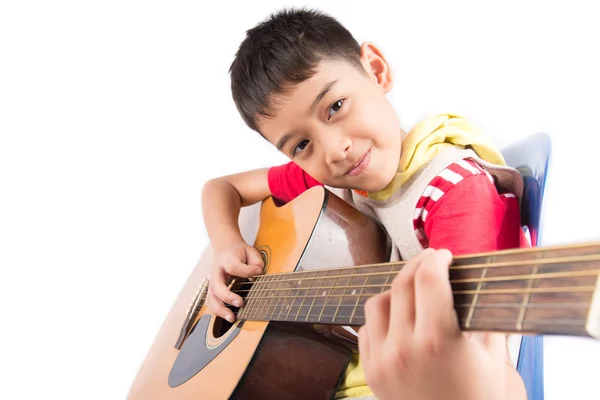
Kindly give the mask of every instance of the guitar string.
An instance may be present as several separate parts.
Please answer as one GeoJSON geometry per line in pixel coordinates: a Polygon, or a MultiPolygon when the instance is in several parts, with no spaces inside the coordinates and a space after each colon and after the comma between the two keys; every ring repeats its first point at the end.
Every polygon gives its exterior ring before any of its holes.
{"type": "MultiPolygon", "coordinates": [[[[504,294],[549,293],[553,294],[560,293],[566,293],[571,294],[588,292],[593,293],[597,287],[594,286],[579,286],[575,287],[566,287],[544,288],[531,288],[523,289],[519,288],[509,289],[494,289],[472,290],[453,290],[453,295],[476,294],[504,294]]],[[[249,299],[257,300],[258,299],[278,299],[300,297],[312,298],[339,297],[347,297],[351,298],[361,295],[351,294],[329,294],[331,295],[321,294],[310,295],[297,296],[253,296],[249,299]]],[[[371,296],[374,294],[369,294],[365,296],[371,296]]],[[[314,288],[318,290],[322,288],[314,288]]],[[[381,285],[382,288],[385,285],[381,285]]]]}
{"type": "MultiPolygon", "coordinates": [[[[253,282],[240,283],[254,286],[268,283],[269,282],[295,282],[299,280],[307,281],[311,280],[341,277],[366,277],[396,273],[400,272],[400,270],[396,270],[367,273],[357,273],[342,275],[344,272],[376,267],[378,265],[363,265],[365,266],[347,267],[339,268],[328,270],[320,270],[278,273],[255,276],[256,280],[253,282]],[[328,275],[320,276],[319,274],[327,273],[331,271],[339,272],[341,275],[328,275]],[[305,275],[315,274],[315,276],[305,276],[305,275]],[[277,278],[284,277],[281,279],[277,278]]],[[[459,268],[463,270],[467,269],[471,269],[475,270],[485,268],[518,267],[524,267],[529,264],[532,266],[543,266],[553,264],[566,263],[570,264],[587,262],[592,261],[600,261],[600,255],[595,255],[591,256],[581,256],[581,257],[532,260],[526,263],[521,261],[486,264],[477,264],[466,266],[450,267],[450,272],[459,268]]],[[[595,271],[600,271],[600,265],[595,271]]],[[[396,265],[388,264],[387,267],[396,265]]],[[[540,276],[544,273],[538,273],[540,276]]]]}
{"type": "MultiPolygon", "coordinates": [[[[469,278],[465,279],[449,279],[450,284],[463,284],[468,283],[473,284],[495,282],[513,282],[517,283],[523,281],[525,282],[534,279],[549,279],[585,277],[598,277],[600,270],[584,270],[582,271],[576,271],[532,274],[526,275],[515,275],[503,277],[469,278]]],[[[255,282],[245,282],[237,284],[240,286],[252,285],[250,289],[235,289],[234,293],[240,294],[252,291],[253,293],[264,292],[299,290],[306,290],[317,289],[310,286],[302,286],[303,279],[297,279],[293,280],[276,280],[266,281],[262,283],[268,282],[277,284],[281,283],[294,282],[294,286],[278,288],[261,289],[259,285],[255,282]]],[[[338,290],[352,288],[375,287],[391,287],[391,284],[363,284],[347,285],[344,284],[336,286],[331,286],[319,287],[319,289],[336,289],[338,290]]],[[[383,275],[383,277],[397,274],[389,272],[386,273],[372,274],[346,275],[322,277],[321,280],[332,279],[338,279],[342,277],[348,277],[353,278],[366,276],[370,277],[374,275],[383,275]]]]}
{"type": "MultiPolygon", "coordinates": [[[[533,319],[526,319],[524,324],[531,325],[536,325],[571,326],[585,326],[587,320],[583,319],[555,319],[551,320],[533,319]]],[[[330,319],[334,321],[337,317],[341,320],[340,325],[351,319],[347,317],[342,317],[328,314],[323,315],[319,318],[306,314],[301,314],[296,317],[306,322],[313,322],[324,321],[330,319]]],[[[475,318],[471,320],[471,324],[480,324],[484,325],[495,324],[507,324],[514,325],[516,321],[512,319],[492,318],[475,318]]],[[[242,319],[248,320],[252,317],[252,320],[277,321],[277,319],[264,317],[261,320],[258,315],[255,316],[244,316],[242,319]]],[[[352,318],[352,323],[360,323],[360,321],[364,321],[366,317],[362,315],[358,315],[352,318]]],[[[466,322],[467,318],[457,318],[459,322],[466,322]]],[[[281,319],[281,321],[285,321],[285,319],[281,319]]]]}

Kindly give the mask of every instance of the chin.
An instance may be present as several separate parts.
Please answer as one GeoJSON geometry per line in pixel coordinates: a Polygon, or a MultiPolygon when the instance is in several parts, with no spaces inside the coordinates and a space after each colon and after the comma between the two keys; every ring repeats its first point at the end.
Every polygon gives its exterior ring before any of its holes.
{"type": "Polygon", "coordinates": [[[381,183],[369,185],[369,186],[370,187],[362,189],[370,192],[377,192],[384,189],[390,183],[383,183],[384,181],[381,182],[381,183]]]}
{"type": "Polygon", "coordinates": [[[376,190],[378,191],[382,190],[392,183],[396,175],[397,169],[396,169],[389,173],[384,176],[386,177],[382,177],[381,182],[382,182],[378,189],[376,190]]]}

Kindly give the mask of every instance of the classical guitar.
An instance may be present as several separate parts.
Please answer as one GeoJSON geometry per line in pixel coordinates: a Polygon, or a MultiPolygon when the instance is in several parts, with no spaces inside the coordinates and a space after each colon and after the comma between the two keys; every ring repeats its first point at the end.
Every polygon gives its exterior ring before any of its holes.
{"type": "MultiPolygon", "coordinates": [[[[244,238],[255,246],[265,261],[265,273],[250,281],[236,279],[230,287],[245,298],[244,306],[234,309],[238,319],[232,324],[209,313],[204,304],[213,257],[210,246],[202,256],[161,328],[130,390],[128,399],[330,399],[335,393],[355,346],[353,342],[343,335],[319,327],[361,326],[364,322],[363,306],[367,299],[386,290],[404,262],[389,263],[390,240],[379,225],[325,189],[318,187],[309,190],[290,203],[280,207],[270,198],[255,206],[243,209],[239,219],[244,238]]],[[[458,320],[462,329],[527,334],[553,334],[600,337],[600,280],[600,243],[513,250],[455,257],[450,268],[450,278],[458,320]]]]}

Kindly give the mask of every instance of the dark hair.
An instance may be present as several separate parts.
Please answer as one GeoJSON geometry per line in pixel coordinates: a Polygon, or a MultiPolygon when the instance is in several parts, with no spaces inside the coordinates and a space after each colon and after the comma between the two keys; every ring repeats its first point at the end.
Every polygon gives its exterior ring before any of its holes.
{"type": "Polygon", "coordinates": [[[319,11],[303,9],[287,9],[273,14],[266,20],[246,32],[246,37],[239,47],[230,69],[232,95],[237,108],[246,124],[252,129],[258,132],[257,121],[258,116],[270,117],[269,108],[273,106],[273,96],[285,94],[295,85],[313,76],[320,60],[327,59],[345,60],[364,72],[360,59],[360,46],[348,30],[335,19],[319,11]]]}

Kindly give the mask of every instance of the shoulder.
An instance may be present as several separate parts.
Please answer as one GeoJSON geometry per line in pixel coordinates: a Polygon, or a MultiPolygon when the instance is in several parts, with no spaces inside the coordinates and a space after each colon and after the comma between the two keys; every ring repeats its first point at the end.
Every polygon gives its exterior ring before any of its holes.
{"type": "Polygon", "coordinates": [[[431,188],[435,188],[439,191],[445,193],[456,187],[464,187],[465,185],[472,184],[476,182],[480,185],[489,185],[494,186],[494,179],[488,172],[471,159],[464,159],[453,163],[443,170],[432,179],[424,192],[424,196],[428,190],[434,190],[431,188]],[[474,176],[479,176],[487,178],[487,182],[484,180],[470,180],[465,184],[464,180],[474,176]]]}
{"type": "Polygon", "coordinates": [[[312,187],[322,184],[309,175],[294,162],[289,162],[282,165],[271,167],[268,172],[268,182],[270,190],[274,197],[284,202],[289,202],[302,193],[312,187]]]}
{"type": "Polygon", "coordinates": [[[493,177],[484,169],[474,161],[469,159],[465,159],[453,163],[434,177],[422,193],[415,208],[413,216],[413,223],[418,239],[425,248],[432,239],[431,235],[435,232],[438,236],[442,233],[449,241],[451,236],[461,236],[461,232],[465,234],[464,240],[472,240],[477,231],[484,235],[500,230],[507,219],[511,221],[511,225],[518,227],[520,218],[517,198],[511,193],[498,193],[493,177]]]}
{"type": "Polygon", "coordinates": [[[453,191],[455,195],[458,192],[479,192],[478,188],[484,191],[495,190],[494,178],[484,169],[471,159],[462,159],[450,165],[439,173],[431,180],[422,193],[417,203],[415,215],[416,218],[419,214],[424,221],[428,213],[432,211],[433,208],[448,192],[453,191]]]}

